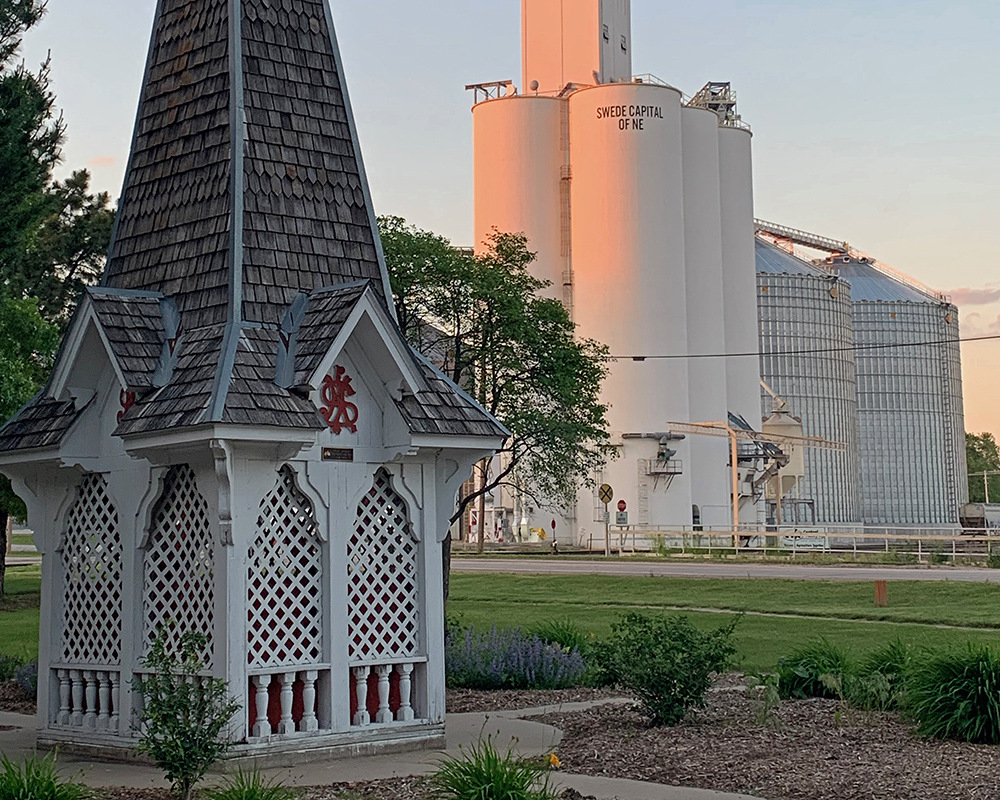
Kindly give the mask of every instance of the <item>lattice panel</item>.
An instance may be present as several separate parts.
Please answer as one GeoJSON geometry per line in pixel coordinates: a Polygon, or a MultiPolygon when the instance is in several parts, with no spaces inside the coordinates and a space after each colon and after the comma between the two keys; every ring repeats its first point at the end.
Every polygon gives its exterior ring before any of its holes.
{"type": "Polygon", "coordinates": [[[381,470],[376,475],[373,486],[359,504],[357,521],[348,549],[349,619],[349,649],[351,662],[370,662],[414,656],[418,651],[419,619],[417,558],[418,550],[404,501],[392,488],[388,474],[381,470]]]}
{"type": "Polygon", "coordinates": [[[248,662],[252,668],[307,666],[320,663],[323,655],[322,544],[319,538],[319,528],[312,505],[296,484],[294,472],[288,467],[280,469],[276,488],[261,502],[256,535],[248,553],[248,662]]]}
{"type": "Polygon", "coordinates": [[[181,635],[189,631],[202,632],[210,640],[203,657],[210,663],[212,652],[214,589],[213,544],[208,505],[198,490],[193,470],[186,465],[171,468],[165,480],[163,493],[151,519],[151,533],[145,560],[144,587],[144,649],[147,653],[160,627],[166,629],[169,649],[175,649],[181,635]]]}
{"type": "Polygon", "coordinates": [[[118,514],[107,492],[107,483],[100,474],[87,474],[81,484],[78,498],[69,514],[61,553],[64,581],[63,634],[63,658],[67,663],[88,665],[115,666],[120,665],[122,608],[122,552],[118,514]]]}

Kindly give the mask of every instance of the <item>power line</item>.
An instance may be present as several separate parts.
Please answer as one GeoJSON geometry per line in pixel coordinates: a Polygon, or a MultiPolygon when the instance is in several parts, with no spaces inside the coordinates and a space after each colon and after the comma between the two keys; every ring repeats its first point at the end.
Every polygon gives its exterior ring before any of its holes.
{"type": "Polygon", "coordinates": [[[974,337],[961,337],[954,339],[929,340],[904,343],[863,345],[859,344],[848,347],[842,347],[760,352],[701,354],[672,354],[613,356],[613,359],[621,361],[671,360],[692,359],[737,358],[749,357],[813,355],[831,353],[885,350],[903,348],[953,344],[958,343],[1000,340],[1000,334],[974,337]]]}

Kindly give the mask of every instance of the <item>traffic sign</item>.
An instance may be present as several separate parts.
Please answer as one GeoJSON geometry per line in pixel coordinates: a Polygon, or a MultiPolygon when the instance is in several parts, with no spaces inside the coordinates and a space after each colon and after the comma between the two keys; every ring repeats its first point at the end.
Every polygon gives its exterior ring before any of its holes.
{"type": "Polygon", "coordinates": [[[628,522],[628,511],[619,511],[616,516],[616,525],[619,527],[627,527],[629,523],[628,522]]]}
{"type": "Polygon", "coordinates": [[[599,496],[600,502],[604,504],[605,506],[611,503],[614,497],[614,492],[612,487],[608,484],[603,484],[599,490],[599,496]]]}
{"type": "Polygon", "coordinates": [[[627,504],[625,500],[620,500],[617,507],[619,512],[626,512],[627,508],[627,504]]]}

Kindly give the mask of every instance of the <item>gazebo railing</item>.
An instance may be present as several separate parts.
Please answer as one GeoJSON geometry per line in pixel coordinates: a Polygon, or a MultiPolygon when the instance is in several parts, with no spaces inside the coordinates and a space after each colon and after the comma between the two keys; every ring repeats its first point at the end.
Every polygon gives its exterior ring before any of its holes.
{"type": "Polygon", "coordinates": [[[56,664],[51,667],[51,674],[57,685],[58,708],[50,719],[50,725],[54,727],[117,735],[121,727],[121,666],[103,666],[72,664],[56,664]]]}
{"type": "Polygon", "coordinates": [[[352,704],[352,726],[357,727],[411,723],[419,720],[414,705],[414,682],[423,679],[422,666],[427,662],[427,658],[412,658],[376,663],[360,663],[351,665],[352,704]]]}

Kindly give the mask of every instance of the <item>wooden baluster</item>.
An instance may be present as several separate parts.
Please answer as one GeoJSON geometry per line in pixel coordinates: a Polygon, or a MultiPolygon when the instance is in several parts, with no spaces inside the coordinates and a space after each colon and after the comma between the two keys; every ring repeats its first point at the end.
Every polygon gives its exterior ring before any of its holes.
{"type": "Polygon", "coordinates": [[[101,671],[96,673],[96,678],[98,685],[98,706],[97,729],[101,731],[107,731],[110,725],[111,689],[110,679],[108,672],[101,671]]]}
{"type": "Polygon", "coordinates": [[[96,729],[97,717],[97,700],[98,688],[95,674],[92,670],[83,671],[83,677],[86,683],[85,691],[86,699],[86,708],[83,721],[85,727],[91,729],[96,729]]]}
{"type": "Polygon", "coordinates": [[[368,676],[370,671],[370,667],[357,667],[352,670],[355,681],[355,688],[357,703],[357,711],[354,717],[353,724],[357,726],[365,726],[369,725],[371,721],[370,716],[367,710],[368,676]]]}
{"type": "Polygon", "coordinates": [[[120,718],[121,676],[120,672],[110,672],[111,686],[111,702],[112,706],[109,726],[109,730],[113,732],[118,733],[120,729],[120,718]]]}
{"type": "Polygon", "coordinates": [[[56,721],[57,725],[64,726],[69,725],[71,706],[70,707],[71,685],[68,670],[62,669],[58,669],[57,674],[59,685],[59,690],[60,706],[56,721]]]}
{"type": "Polygon", "coordinates": [[[412,684],[411,678],[414,668],[414,664],[398,664],[397,671],[400,677],[399,682],[400,706],[396,714],[397,721],[405,722],[414,720],[415,714],[411,704],[412,684]]]}
{"type": "Polygon", "coordinates": [[[84,706],[84,684],[79,670],[70,670],[71,688],[71,699],[72,705],[70,719],[70,725],[77,727],[82,727],[84,718],[83,714],[84,706]]]}
{"type": "Polygon", "coordinates": [[[256,688],[255,697],[256,720],[251,734],[255,737],[266,737],[272,735],[272,729],[268,717],[268,709],[269,701],[268,688],[271,681],[271,676],[258,675],[253,678],[253,682],[256,688]]]}
{"type": "Polygon", "coordinates": [[[376,717],[376,722],[380,724],[392,723],[393,717],[389,707],[390,683],[389,677],[393,669],[392,665],[376,666],[376,672],[378,676],[378,686],[379,708],[376,717]]]}
{"type": "Polygon", "coordinates": [[[280,676],[281,686],[280,700],[281,710],[281,717],[278,728],[279,735],[287,735],[295,732],[295,725],[292,717],[293,695],[293,686],[296,675],[295,671],[289,673],[285,673],[280,676]]]}
{"type": "Polygon", "coordinates": [[[313,732],[318,731],[319,725],[316,713],[316,684],[319,675],[318,671],[305,671],[303,675],[303,715],[299,725],[299,730],[303,732],[313,732]]]}

